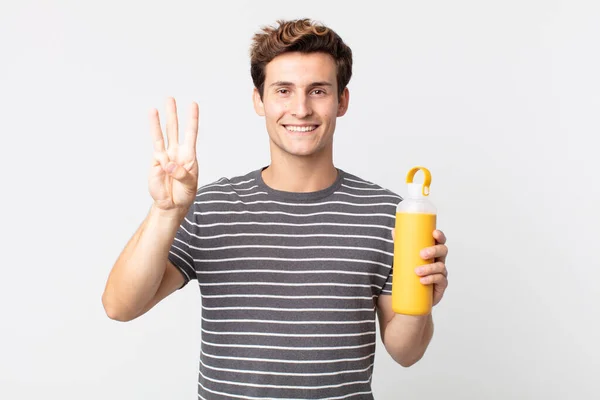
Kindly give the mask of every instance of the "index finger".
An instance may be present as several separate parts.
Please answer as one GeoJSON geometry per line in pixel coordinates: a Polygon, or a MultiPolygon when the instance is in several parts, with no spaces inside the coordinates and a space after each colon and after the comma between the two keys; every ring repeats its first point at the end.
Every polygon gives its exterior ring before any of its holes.
{"type": "Polygon", "coordinates": [[[164,144],[164,140],[159,117],[158,110],[154,108],[150,112],[150,128],[152,136],[154,148],[155,151],[160,152],[165,150],[164,144]]]}
{"type": "Polygon", "coordinates": [[[196,143],[198,131],[199,121],[199,111],[197,102],[192,102],[190,110],[190,117],[187,128],[185,136],[184,142],[187,147],[191,149],[195,152],[196,147],[196,143]]]}
{"type": "Polygon", "coordinates": [[[445,244],[447,240],[447,239],[444,233],[440,230],[438,230],[436,229],[433,234],[435,239],[436,239],[437,243],[441,244],[445,244]]]}

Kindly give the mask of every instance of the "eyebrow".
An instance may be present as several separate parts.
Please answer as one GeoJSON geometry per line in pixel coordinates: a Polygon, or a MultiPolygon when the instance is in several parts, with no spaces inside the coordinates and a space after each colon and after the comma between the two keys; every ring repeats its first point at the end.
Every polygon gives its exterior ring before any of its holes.
{"type": "MultiPolygon", "coordinates": [[[[295,84],[291,82],[285,81],[278,81],[273,83],[268,87],[279,86],[295,86],[295,84]]],[[[325,81],[317,81],[319,82],[314,82],[309,85],[307,87],[324,86],[330,87],[334,85],[333,84],[325,81]]]]}

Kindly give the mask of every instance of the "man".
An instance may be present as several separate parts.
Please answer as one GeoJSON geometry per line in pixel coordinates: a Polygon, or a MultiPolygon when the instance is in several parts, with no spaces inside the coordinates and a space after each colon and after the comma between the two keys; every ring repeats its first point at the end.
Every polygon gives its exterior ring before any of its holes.
{"type": "MultiPolygon", "coordinates": [[[[149,311],[155,304],[196,278],[202,296],[202,346],[199,371],[198,393],[200,399],[242,399],[291,398],[370,399],[376,336],[375,316],[378,312],[382,340],[393,359],[406,368],[421,359],[433,334],[432,316],[396,315],[391,308],[394,211],[401,197],[334,166],[332,146],[337,117],[345,115],[349,101],[348,82],[351,76],[352,52],[333,30],[306,20],[296,20],[266,28],[254,37],[251,58],[251,72],[255,87],[253,97],[255,112],[264,117],[270,140],[271,164],[231,179],[224,178],[197,190],[198,168],[195,152],[198,123],[198,106],[192,104],[191,117],[183,142],[179,143],[175,99],[167,101],[166,146],[156,109],[151,115],[155,155],[149,178],[149,190],[154,202],[150,212],[119,257],[110,273],[102,301],[109,318],[127,322],[149,311]]],[[[422,258],[436,261],[416,271],[424,284],[434,285],[434,305],[440,301],[447,285],[445,262],[447,249],[442,231],[435,231],[436,246],[422,251],[422,258]]]]}

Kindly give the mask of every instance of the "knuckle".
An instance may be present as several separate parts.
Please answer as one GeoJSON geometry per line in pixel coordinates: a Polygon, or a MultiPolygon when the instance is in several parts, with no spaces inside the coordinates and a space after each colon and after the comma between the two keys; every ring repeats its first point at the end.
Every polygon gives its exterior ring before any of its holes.
{"type": "Polygon", "coordinates": [[[176,174],[176,178],[178,179],[182,179],[186,176],[186,172],[187,172],[184,167],[179,164],[178,163],[174,171],[176,174]]]}
{"type": "Polygon", "coordinates": [[[158,151],[154,152],[154,159],[160,163],[164,168],[168,162],[168,158],[164,152],[163,152],[158,151]]]}

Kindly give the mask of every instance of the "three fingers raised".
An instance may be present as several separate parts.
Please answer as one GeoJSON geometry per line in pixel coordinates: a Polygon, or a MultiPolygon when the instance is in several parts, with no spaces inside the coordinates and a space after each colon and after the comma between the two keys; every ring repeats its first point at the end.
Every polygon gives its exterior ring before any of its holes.
{"type": "MultiPolygon", "coordinates": [[[[196,143],[198,131],[199,119],[198,103],[193,102],[190,108],[190,116],[183,143],[187,150],[192,150],[188,156],[194,157],[195,153],[196,143]]],[[[171,96],[167,101],[167,122],[166,126],[168,146],[171,149],[178,147],[178,124],[176,102],[171,96]]],[[[152,109],[150,112],[150,128],[155,152],[164,152],[166,148],[158,110],[152,109]]]]}

